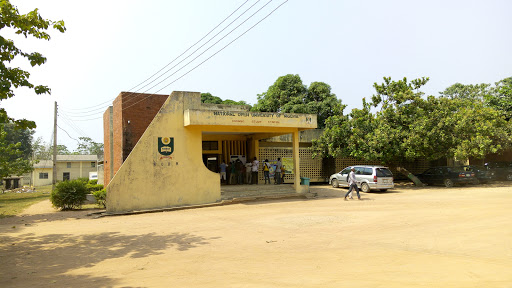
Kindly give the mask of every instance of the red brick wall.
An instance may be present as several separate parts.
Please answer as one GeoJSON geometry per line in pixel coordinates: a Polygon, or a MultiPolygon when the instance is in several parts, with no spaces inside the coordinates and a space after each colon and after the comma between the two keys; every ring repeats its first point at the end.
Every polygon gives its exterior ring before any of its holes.
{"type": "MultiPolygon", "coordinates": [[[[116,173],[133,148],[141,137],[168,97],[170,95],[154,94],[147,94],[127,92],[121,92],[113,103],[113,137],[114,173],[116,173]]],[[[104,131],[107,131],[108,123],[105,124],[106,119],[104,116],[104,131]]],[[[105,173],[106,185],[111,178],[107,178],[107,173],[105,173]]],[[[105,148],[106,146],[108,135],[104,133],[105,139],[105,148]]]]}

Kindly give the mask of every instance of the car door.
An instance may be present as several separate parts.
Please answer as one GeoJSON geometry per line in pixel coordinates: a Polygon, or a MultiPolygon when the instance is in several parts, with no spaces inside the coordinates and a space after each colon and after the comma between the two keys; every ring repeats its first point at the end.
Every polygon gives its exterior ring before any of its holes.
{"type": "Polygon", "coordinates": [[[435,184],[436,170],[436,168],[431,168],[422,173],[423,174],[418,175],[421,181],[426,184],[431,184],[429,185],[435,184]]]}
{"type": "Polygon", "coordinates": [[[364,167],[354,167],[355,169],[354,173],[355,173],[356,180],[359,184],[362,181],[367,182],[365,181],[364,180],[364,167]]]}
{"type": "Polygon", "coordinates": [[[349,186],[347,180],[349,172],[350,174],[351,168],[352,167],[348,167],[344,169],[339,173],[338,172],[339,177],[338,178],[340,186],[347,187],[349,186]]]}

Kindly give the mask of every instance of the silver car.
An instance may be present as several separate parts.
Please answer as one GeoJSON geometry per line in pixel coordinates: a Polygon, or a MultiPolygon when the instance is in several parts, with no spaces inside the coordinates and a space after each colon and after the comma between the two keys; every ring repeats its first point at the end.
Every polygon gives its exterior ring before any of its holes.
{"type": "Polygon", "coordinates": [[[368,165],[357,165],[347,167],[341,171],[330,176],[329,180],[329,184],[336,188],[339,187],[349,187],[348,180],[348,175],[351,171],[351,167],[355,169],[355,174],[358,185],[362,192],[368,192],[371,190],[376,190],[385,191],[394,188],[393,178],[393,174],[388,168],[384,166],[368,165]]]}

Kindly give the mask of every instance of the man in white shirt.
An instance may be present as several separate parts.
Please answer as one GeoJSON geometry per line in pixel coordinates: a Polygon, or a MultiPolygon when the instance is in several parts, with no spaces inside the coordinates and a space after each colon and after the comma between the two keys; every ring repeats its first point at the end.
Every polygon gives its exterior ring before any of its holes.
{"type": "Polygon", "coordinates": [[[254,157],[254,160],[252,162],[252,168],[251,166],[252,172],[252,184],[258,184],[258,177],[259,161],[258,162],[257,157],[254,157]]]}
{"type": "Polygon", "coordinates": [[[352,167],[348,177],[349,189],[344,198],[346,201],[348,196],[352,191],[354,188],[356,192],[359,200],[361,200],[360,193],[359,195],[359,190],[357,186],[357,182],[355,174],[355,168],[352,167]]]}

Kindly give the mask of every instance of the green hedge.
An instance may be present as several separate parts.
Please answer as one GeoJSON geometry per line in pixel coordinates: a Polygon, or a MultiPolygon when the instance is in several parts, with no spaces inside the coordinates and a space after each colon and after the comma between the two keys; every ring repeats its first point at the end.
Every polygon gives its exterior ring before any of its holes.
{"type": "Polygon", "coordinates": [[[87,190],[89,193],[93,193],[94,191],[98,191],[103,189],[104,187],[103,185],[99,184],[91,184],[89,183],[85,185],[87,190]]]}
{"type": "Polygon", "coordinates": [[[106,208],[106,196],[107,194],[106,189],[101,189],[103,190],[100,190],[92,192],[92,193],[96,199],[97,202],[101,207],[106,208]]]}
{"type": "Polygon", "coordinates": [[[86,200],[86,196],[88,192],[86,185],[83,181],[77,179],[77,180],[68,181],[64,181],[57,184],[55,188],[50,195],[50,199],[54,207],[59,208],[63,210],[68,210],[81,208],[82,203],[86,200]]]}

